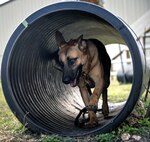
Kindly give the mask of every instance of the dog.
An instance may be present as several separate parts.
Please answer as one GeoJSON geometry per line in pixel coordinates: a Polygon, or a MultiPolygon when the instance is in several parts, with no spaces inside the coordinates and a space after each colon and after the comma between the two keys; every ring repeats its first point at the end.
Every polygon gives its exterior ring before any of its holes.
{"type": "Polygon", "coordinates": [[[95,39],[83,39],[83,35],[80,35],[78,38],[74,39],[69,40],[71,41],[66,42],[61,32],[56,30],[55,37],[57,45],[59,48],[58,54],[60,63],[63,71],[62,82],[66,84],[70,84],[73,87],[78,86],[86,109],[88,112],[89,121],[85,124],[91,127],[92,127],[99,122],[98,121],[96,115],[96,111],[98,108],[98,102],[101,95],[102,94],[103,103],[102,104],[102,112],[105,118],[108,117],[109,111],[107,96],[107,88],[109,87],[110,83],[110,75],[111,61],[109,56],[105,48],[105,47],[99,40],[95,39]],[[92,93],[90,95],[88,89],[89,88],[95,87],[92,93]],[[88,84],[88,88],[87,87],[88,84]]]}

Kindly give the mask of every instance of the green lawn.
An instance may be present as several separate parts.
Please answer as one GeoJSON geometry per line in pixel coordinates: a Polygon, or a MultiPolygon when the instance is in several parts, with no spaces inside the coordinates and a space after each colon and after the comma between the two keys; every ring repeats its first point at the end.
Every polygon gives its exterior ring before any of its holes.
{"type": "Polygon", "coordinates": [[[17,135],[20,134],[24,131],[24,129],[23,125],[19,122],[11,111],[6,102],[3,94],[1,84],[0,86],[0,141],[3,140],[5,141],[5,139],[7,140],[9,139],[13,139],[11,138],[17,135]]]}
{"type": "Polygon", "coordinates": [[[119,84],[119,81],[118,83],[115,79],[114,81],[112,81],[108,89],[108,100],[111,102],[122,102],[126,100],[127,100],[128,97],[132,86],[132,84],[119,84]]]}
{"type": "MultiPolygon", "coordinates": [[[[18,129],[21,129],[19,128],[23,126],[18,122],[18,121],[14,115],[10,110],[10,109],[5,100],[2,89],[1,84],[0,85],[0,132],[2,131],[6,133],[13,128],[14,129],[10,132],[13,133],[17,131],[18,133],[18,129]]],[[[108,91],[109,96],[108,96],[109,101],[114,102],[120,102],[126,100],[128,97],[131,86],[131,84],[123,85],[118,85],[120,84],[116,81],[112,82],[112,83],[109,88],[109,93],[108,91]]]]}
{"type": "MultiPolygon", "coordinates": [[[[22,124],[18,121],[14,115],[10,110],[5,100],[2,90],[1,83],[0,85],[0,141],[12,141],[16,142],[17,141],[38,141],[47,142],[62,142],[60,141],[72,142],[75,140],[71,138],[69,138],[65,139],[65,140],[60,137],[56,136],[51,136],[39,135],[31,134],[30,132],[26,132],[26,130],[22,124]]],[[[120,102],[126,100],[127,100],[131,88],[131,84],[121,85],[116,81],[112,81],[108,91],[109,101],[114,102],[120,102]]],[[[101,136],[99,136],[98,135],[97,140],[98,142],[100,138],[101,140],[101,136]]],[[[111,135],[113,136],[112,133],[111,135]]]]}

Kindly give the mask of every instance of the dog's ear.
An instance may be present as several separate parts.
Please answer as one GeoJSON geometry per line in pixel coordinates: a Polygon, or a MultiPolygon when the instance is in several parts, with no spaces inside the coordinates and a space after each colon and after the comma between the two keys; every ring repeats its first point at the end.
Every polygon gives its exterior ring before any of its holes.
{"type": "Polygon", "coordinates": [[[57,44],[60,49],[62,45],[66,43],[66,42],[61,32],[60,31],[56,31],[55,34],[55,39],[57,44]]]}
{"type": "Polygon", "coordinates": [[[85,52],[87,48],[87,44],[85,40],[83,40],[83,35],[82,35],[78,37],[77,42],[78,40],[79,49],[83,52],[85,52]]]}

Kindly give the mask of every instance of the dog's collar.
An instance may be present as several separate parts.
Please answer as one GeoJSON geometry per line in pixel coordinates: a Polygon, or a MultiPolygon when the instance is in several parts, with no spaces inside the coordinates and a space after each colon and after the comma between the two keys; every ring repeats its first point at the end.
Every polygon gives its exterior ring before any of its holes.
{"type": "Polygon", "coordinates": [[[81,76],[84,81],[84,84],[86,87],[93,88],[95,87],[95,82],[94,81],[87,73],[83,72],[82,71],[81,76]]]}

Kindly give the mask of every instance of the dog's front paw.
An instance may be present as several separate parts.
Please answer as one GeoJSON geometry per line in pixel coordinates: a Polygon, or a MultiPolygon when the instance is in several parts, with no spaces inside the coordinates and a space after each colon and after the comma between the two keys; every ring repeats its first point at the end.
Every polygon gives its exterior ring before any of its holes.
{"type": "Polygon", "coordinates": [[[108,104],[103,104],[102,107],[102,112],[104,116],[104,118],[107,118],[109,114],[109,109],[108,104]]]}
{"type": "Polygon", "coordinates": [[[96,118],[96,113],[93,111],[89,111],[89,120],[86,124],[87,127],[93,127],[97,125],[98,125],[97,116],[96,118]]]}

